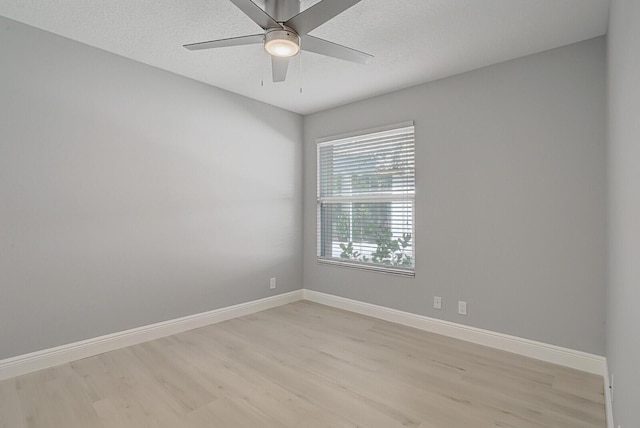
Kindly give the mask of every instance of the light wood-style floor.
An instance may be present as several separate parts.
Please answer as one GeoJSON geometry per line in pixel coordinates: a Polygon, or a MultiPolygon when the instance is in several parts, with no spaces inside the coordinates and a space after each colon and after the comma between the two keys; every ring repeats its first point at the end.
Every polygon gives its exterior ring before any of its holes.
{"type": "Polygon", "coordinates": [[[338,427],[392,428],[396,427],[445,428],[517,427],[605,427],[603,381],[601,377],[304,301],[259,313],[0,382],[0,428],[153,428],[338,427]]]}

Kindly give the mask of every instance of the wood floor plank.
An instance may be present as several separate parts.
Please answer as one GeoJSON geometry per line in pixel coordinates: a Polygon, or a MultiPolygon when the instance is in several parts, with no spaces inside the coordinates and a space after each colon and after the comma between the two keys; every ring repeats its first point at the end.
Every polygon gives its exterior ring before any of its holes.
{"type": "Polygon", "coordinates": [[[280,385],[290,392],[320,408],[333,412],[364,427],[382,427],[419,426],[419,420],[389,407],[382,403],[376,403],[350,390],[337,386],[332,382],[317,376],[306,368],[302,362],[290,361],[286,351],[275,354],[268,349],[258,347],[249,352],[244,351],[244,346],[251,346],[247,340],[238,336],[231,331],[226,334],[220,330],[216,337],[219,343],[226,344],[225,348],[234,350],[218,355],[218,358],[227,359],[238,362],[271,381],[280,385]]]}
{"type": "Polygon", "coordinates": [[[135,357],[130,348],[126,348],[83,359],[70,363],[71,369],[83,379],[88,394],[94,402],[109,397],[119,394],[132,389],[138,384],[145,384],[151,381],[152,377],[144,365],[135,357]]]}
{"type": "Polygon", "coordinates": [[[163,351],[162,346],[158,341],[153,341],[131,347],[133,353],[146,365],[153,376],[156,384],[160,386],[184,407],[185,412],[194,410],[201,406],[206,405],[218,398],[215,391],[205,386],[201,378],[189,375],[188,371],[188,367],[173,359],[163,351]]]}
{"type": "MultiPolygon", "coordinates": [[[[249,405],[278,421],[279,426],[294,427],[321,426],[344,427],[356,427],[352,423],[329,410],[321,410],[303,397],[292,393],[277,383],[260,374],[256,375],[254,371],[232,357],[234,346],[224,347],[229,354],[225,353],[219,345],[211,349],[211,343],[206,340],[206,336],[186,333],[177,338],[170,338],[176,343],[172,347],[176,353],[176,358],[184,359],[184,362],[200,372],[201,376],[208,378],[217,392],[232,400],[244,400],[249,405]],[[184,352],[185,348],[190,352],[184,352]],[[221,356],[216,357],[218,352],[221,356]]],[[[226,343],[218,340],[217,345],[226,343]]]]}
{"type": "Polygon", "coordinates": [[[0,428],[136,428],[140,427],[181,428],[228,427],[303,428],[383,428],[406,427],[424,428],[495,427],[534,428],[605,428],[603,381],[602,377],[306,301],[302,301],[220,323],[0,382],[0,428]]]}
{"type": "Polygon", "coordinates": [[[103,428],[92,406],[91,401],[82,384],[82,379],[75,375],[69,375],[44,382],[40,385],[18,391],[23,415],[25,428],[46,428],[69,427],[103,428]]]}
{"type": "Polygon", "coordinates": [[[259,427],[270,428],[279,428],[280,425],[275,421],[263,413],[259,411],[243,400],[224,398],[211,403],[192,412],[186,417],[187,421],[194,427],[203,427],[207,426],[218,427],[251,428],[259,427]]]}
{"type": "Polygon", "coordinates": [[[0,381],[0,428],[24,428],[22,411],[20,405],[19,397],[18,397],[15,383],[15,379],[9,379],[4,381],[0,381]]]}

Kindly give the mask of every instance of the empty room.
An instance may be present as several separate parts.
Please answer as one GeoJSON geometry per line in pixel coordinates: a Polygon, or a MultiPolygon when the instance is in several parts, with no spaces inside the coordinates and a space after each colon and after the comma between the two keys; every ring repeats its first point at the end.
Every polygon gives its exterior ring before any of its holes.
{"type": "Polygon", "coordinates": [[[640,426],[640,166],[640,2],[633,0],[105,0],[1,0],[0,5],[0,428],[183,428],[226,427],[355,428],[560,427],[636,428],[640,426]]]}

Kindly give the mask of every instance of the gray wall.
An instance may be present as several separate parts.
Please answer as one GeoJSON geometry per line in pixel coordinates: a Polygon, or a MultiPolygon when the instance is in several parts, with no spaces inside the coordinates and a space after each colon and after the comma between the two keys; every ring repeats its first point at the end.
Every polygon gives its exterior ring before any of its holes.
{"type": "Polygon", "coordinates": [[[305,288],[603,355],[604,351],[605,287],[606,276],[605,233],[606,194],[605,163],[605,38],[599,38],[497,65],[307,116],[304,123],[304,284],[305,288]],[[415,120],[417,149],[416,276],[412,279],[316,264],[316,138],[400,122],[415,120]],[[468,301],[468,316],[457,315],[457,299],[468,301]],[[443,311],[432,310],[433,295],[443,296],[443,311]]]}
{"type": "Polygon", "coordinates": [[[614,376],[614,412],[615,422],[625,428],[640,427],[640,338],[640,103],[640,85],[638,79],[640,75],[640,3],[636,0],[614,0],[611,7],[608,40],[609,136],[609,275],[607,321],[607,355],[610,371],[614,376]]]}
{"type": "Polygon", "coordinates": [[[121,330],[252,300],[302,287],[301,236],[302,120],[300,116],[137,63],[0,17],[0,359],[121,330]],[[269,276],[278,278],[278,289],[269,291],[269,276]]]}

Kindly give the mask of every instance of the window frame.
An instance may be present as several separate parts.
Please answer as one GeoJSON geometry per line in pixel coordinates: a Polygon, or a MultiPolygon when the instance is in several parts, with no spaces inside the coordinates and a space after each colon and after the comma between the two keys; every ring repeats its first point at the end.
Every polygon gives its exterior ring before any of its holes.
{"type": "MultiPolygon", "coordinates": [[[[335,266],[383,273],[409,277],[415,277],[416,257],[416,236],[415,232],[416,226],[416,192],[415,185],[416,181],[415,154],[415,124],[413,120],[388,125],[318,138],[316,142],[316,238],[316,256],[318,264],[335,266]],[[372,134],[403,129],[401,128],[413,127],[413,149],[414,173],[413,192],[405,199],[411,201],[411,247],[413,263],[412,267],[404,267],[352,260],[321,256],[322,239],[322,203],[331,203],[334,198],[330,197],[321,197],[321,166],[320,147],[336,144],[346,140],[356,140],[372,134]]],[[[363,197],[368,200],[375,199],[375,203],[390,202],[398,201],[399,197],[387,196],[377,196],[375,197],[363,197]]],[[[350,199],[352,203],[357,203],[362,196],[356,196],[350,199]]]]}

